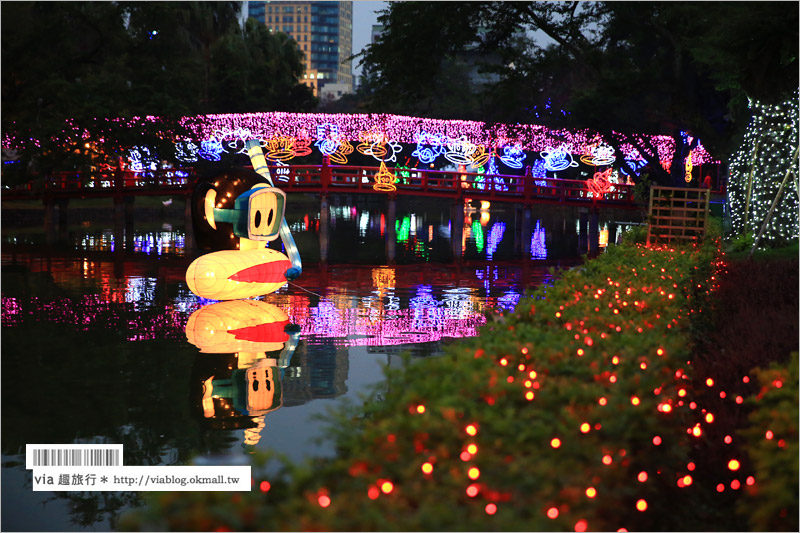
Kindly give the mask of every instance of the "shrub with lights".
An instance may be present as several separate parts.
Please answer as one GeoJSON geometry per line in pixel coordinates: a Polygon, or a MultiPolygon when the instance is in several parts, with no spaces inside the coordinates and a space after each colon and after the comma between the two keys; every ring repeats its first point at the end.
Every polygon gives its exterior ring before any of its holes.
{"type": "Polygon", "coordinates": [[[766,368],[756,369],[755,374],[761,389],[756,396],[747,401],[755,407],[749,416],[750,426],[742,433],[746,441],[748,454],[753,463],[756,477],[762,481],[757,487],[750,487],[738,510],[746,518],[753,531],[775,531],[779,530],[798,531],[800,515],[798,481],[800,477],[798,439],[798,352],[793,352],[788,365],[773,364],[766,368]]]}
{"type": "Polygon", "coordinates": [[[442,356],[407,362],[402,368],[386,369],[387,381],[380,389],[383,400],[334,412],[328,431],[337,452],[334,458],[315,459],[304,465],[286,463],[281,472],[267,479],[256,473],[250,493],[176,493],[151,496],[147,508],[123,522],[122,527],[170,530],[430,530],[593,531],[726,529],[719,521],[731,515],[731,498],[759,483],[744,458],[732,453],[711,465],[698,444],[709,438],[716,414],[699,399],[715,387],[714,376],[693,376],[691,327],[709,305],[717,282],[719,230],[712,237],[703,245],[648,250],[640,244],[623,243],[580,268],[564,272],[553,286],[540,288],[519,303],[513,313],[490,315],[479,336],[447,346],[442,356]]]}
{"type": "Polygon", "coordinates": [[[767,220],[759,245],[763,247],[778,247],[797,240],[799,232],[798,216],[798,99],[796,94],[792,99],[777,105],[762,104],[751,100],[750,105],[753,114],[740,148],[731,158],[728,196],[733,233],[756,239],[763,225],[767,220]]]}

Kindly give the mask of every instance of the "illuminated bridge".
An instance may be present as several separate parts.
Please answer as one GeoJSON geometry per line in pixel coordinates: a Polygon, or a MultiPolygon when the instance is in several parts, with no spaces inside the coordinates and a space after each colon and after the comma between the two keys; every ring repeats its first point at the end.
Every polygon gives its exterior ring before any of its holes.
{"type": "MultiPolygon", "coordinates": [[[[523,204],[555,204],[601,208],[635,209],[632,184],[614,183],[602,177],[582,180],[441,170],[404,169],[368,166],[332,165],[325,157],[320,165],[270,165],[271,174],[276,186],[290,193],[310,193],[325,197],[336,193],[385,195],[391,198],[404,195],[445,198],[457,203],[466,198],[470,199],[523,204]]],[[[198,176],[192,167],[148,171],[120,171],[90,173],[65,172],[53,174],[37,186],[29,185],[24,188],[4,190],[2,194],[4,200],[21,199],[42,199],[45,203],[80,198],[96,198],[109,197],[118,200],[140,196],[167,196],[190,197],[198,176]]]]}

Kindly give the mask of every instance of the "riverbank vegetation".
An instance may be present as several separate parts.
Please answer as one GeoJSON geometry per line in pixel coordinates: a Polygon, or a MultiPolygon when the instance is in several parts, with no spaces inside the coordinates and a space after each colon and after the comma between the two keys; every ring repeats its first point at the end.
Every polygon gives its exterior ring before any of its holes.
{"type": "MultiPolygon", "coordinates": [[[[520,301],[513,313],[492,315],[478,337],[451,344],[442,356],[407,362],[401,369],[387,369],[381,400],[332,413],[329,433],[338,455],[300,465],[284,462],[278,475],[255,475],[250,493],[191,492],[150,495],[147,507],[124,518],[121,528],[169,530],[528,530],[794,530],[797,526],[797,356],[788,354],[797,347],[797,261],[792,279],[753,290],[786,295],[773,305],[794,322],[794,335],[773,335],[790,341],[772,343],[753,359],[735,348],[736,337],[719,328],[726,321],[733,330],[759,312],[729,318],[739,293],[744,314],[749,294],[731,274],[715,234],[704,245],[649,249],[631,239],[579,268],[560,273],[560,280],[520,301]]],[[[277,459],[259,455],[258,461],[277,459]]]]}

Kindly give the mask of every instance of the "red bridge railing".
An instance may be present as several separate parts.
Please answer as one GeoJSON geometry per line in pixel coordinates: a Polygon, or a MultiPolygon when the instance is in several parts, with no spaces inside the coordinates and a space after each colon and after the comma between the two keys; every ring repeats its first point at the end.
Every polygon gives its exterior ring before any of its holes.
{"type": "MultiPolygon", "coordinates": [[[[347,193],[410,195],[456,199],[469,198],[492,201],[526,203],[555,203],[579,205],[598,205],[623,208],[635,208],[632,184],[613,184],[610,191],[598,196],[590,191],[585,180],[537,178],[527,175],[490,175],[470,172],[418,169],[390,169],[395,178],[393,190],[376,190],[375,176],[380,171],[379,167],[337,165],[318,165],[304,165],[270,166],[271,175],[276,186],[288,192],[301,192],[327,194],[340,192],[347,193]]],[[[198,178],[194,168],[176,168],[136,172],[128,171],[96,172],[91,173],[65,172],[52,174],[44,182],[18,189],[3,189],[3,199],[106,197],[152,195],[190,195],[198,178]]]]}

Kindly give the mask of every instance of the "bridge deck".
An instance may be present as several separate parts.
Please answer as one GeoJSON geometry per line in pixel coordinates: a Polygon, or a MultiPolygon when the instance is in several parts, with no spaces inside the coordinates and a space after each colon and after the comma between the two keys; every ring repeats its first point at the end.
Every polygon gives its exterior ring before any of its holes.
{"type": "MultiPolygon", "coordinates": [[[[269,166],[276,186],[287,192],[326,194],[344,193],[422,196],[455,200],[466,198],[491,201],[530,204],[538,203],[635,209],[632,184],[614,184],[610,191],[599,195],[590,191],[587,181],[512,175],[490,175],[467,172],[411,169],[395,170],[395,181],[377,189],[375,176],[380,171],[379,167],[324,165],[305,165],[269,166]]],[[[2,191],[2,199],[41,199],[46,202],[54,199],[144,196],[190,196],[198,177],[193,168],[184,168],[142,172],[115,172],[84,174],[73,172],[65,172],[52,175],[42,183],[22,189],[7,189],[2,191]]]]}

